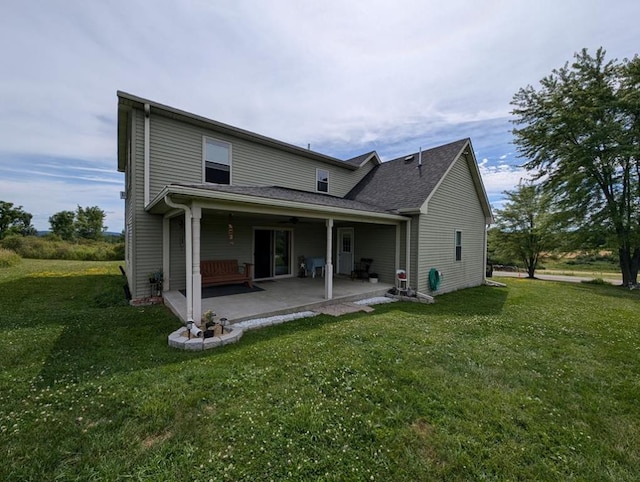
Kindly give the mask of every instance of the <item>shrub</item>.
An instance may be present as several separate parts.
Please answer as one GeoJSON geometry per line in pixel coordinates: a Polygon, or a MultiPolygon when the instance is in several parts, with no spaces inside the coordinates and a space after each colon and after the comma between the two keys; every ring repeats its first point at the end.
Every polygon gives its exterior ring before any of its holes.
{"type": "Polygon", "coordinates": [[[20,263],[22,258],[18,254],[12,250],[0,248],[0,268],[9,267],[14,266],[20,263]]]}
{"type": "Polygon", "coordinates": [[[116,243],[100,241],[84,240],[80,242],[72,242],[60,240],[54,237],[16,236],[10,236],[0,241],[0,247],[12,250],[23,258],[42,259],[56,259],[90,261],[116,261],[124,259],[124,243],[116,243]]]}

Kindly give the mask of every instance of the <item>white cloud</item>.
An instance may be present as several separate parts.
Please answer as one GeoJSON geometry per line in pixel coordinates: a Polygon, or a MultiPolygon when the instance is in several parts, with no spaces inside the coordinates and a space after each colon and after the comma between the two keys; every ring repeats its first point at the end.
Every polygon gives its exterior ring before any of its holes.
{"type": "Polygon", "coordinates": [[[522,168],[503,165],[497,167],[488,167],[480,165],[480,170],[485,188],[490,199],[495,199],[501,196],[504,191],[509,191],[515,189],[520,182],[531,178],[530,174],[522,168]]]}
{"type": "MultiPolygon", "coordinates": [[[[518,88],[537,81],[572,58],[573,53],[586,46],[592,50],[604,45],[610,58],[632,57],[637,47],[636,20],[640,15],[640,2],[620,0],[612,3],[544,0],[535,3],[488,0],[484,2],[420,0],[352,2],[325,0],[321,2],[253,1],[188,2],[127,0],[104,2],[73,2],[50,0],[35,8],[28,2],[7,2],[0,17],[0,42],[5,45],[0,83],[0,154],[41,157],[43,161],[22,167],[33,172],[49,158],[83,159],[87,164],[57,174],[84,178],[71,170],[116,169],[116,90],[122,90],[296,144],[329,149],[328,154],[374,148],[385,158],[448,141],[470,136],[479,157],[512,163],[509,129],[502,125],[510,110],[509,101],[518,88]]],[[[73,204],[94,205],[81,192],[57,190],[43,182],[39,195],[55,201],[53,196],[80,196],[73,204]]],[[[487,172],[493,184],[506,185],[513,169],[487,172]]],[[[0,198],[9,200],[14,191],[3,185],[0,198]]],[[[118,203],[107,208],[116,211],[118,203]]]]}

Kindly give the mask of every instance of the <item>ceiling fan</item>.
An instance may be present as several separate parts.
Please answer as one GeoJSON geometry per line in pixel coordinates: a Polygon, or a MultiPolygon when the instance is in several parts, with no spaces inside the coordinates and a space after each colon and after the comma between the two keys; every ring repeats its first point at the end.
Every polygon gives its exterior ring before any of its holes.
{"type": "Polygon", "coordinates": [[[294,216],[291,217],[286,220],[280,221],[279,222],[279,223],[286,224],[290,224],[295,225],[300,224],[304,224],[305,222],[300,220],[298,217],[294,216]]]}

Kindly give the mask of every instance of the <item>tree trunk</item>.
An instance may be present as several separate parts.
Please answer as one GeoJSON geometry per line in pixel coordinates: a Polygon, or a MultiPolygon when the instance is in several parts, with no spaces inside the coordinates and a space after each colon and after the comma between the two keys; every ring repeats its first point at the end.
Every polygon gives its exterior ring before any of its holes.
{"type": "Polygon", "coordinates": [[[637,283],[637,279],[638,269],[640,265],[640,248],[635,248],[633,254],[632,254],[629,246],[619,247],[619,259],[622,276],[622,286],[629,286],[637,283]]]}
{"type": "Polygon", "coordinates": [[[534,278],[537,261],[534,257],[530,257],[530,258],[526,260],[526,267],[528,275],[528,279],[529,278],[533,279],[534,278]]]}
{"type": "Polygon", "coordinates": [[[637,284],[637,278],[638,272],[640,265],[640,248],[635,248],[633,254],[631,258],[630,267],[630,280],[632,284],[637,284]]]}

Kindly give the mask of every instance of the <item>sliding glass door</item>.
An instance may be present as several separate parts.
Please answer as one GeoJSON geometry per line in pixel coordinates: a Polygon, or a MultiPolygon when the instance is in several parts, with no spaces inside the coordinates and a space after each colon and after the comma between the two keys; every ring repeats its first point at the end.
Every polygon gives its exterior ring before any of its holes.
{"type": "Polygon", "coordinates": [[[254,261],[255,279],[261,279],[292,275],[292,270],[291,256],[292,238],[292,231],[288,229],[280,229],[254,228],[254,261]]]}

